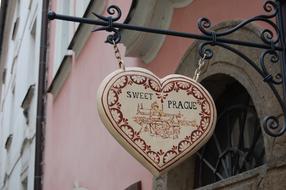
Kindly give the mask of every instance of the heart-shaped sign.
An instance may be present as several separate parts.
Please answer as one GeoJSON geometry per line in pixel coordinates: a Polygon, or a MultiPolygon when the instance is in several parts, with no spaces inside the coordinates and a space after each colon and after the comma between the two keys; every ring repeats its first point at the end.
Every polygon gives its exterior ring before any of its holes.
{"type": "Polygon", "coordinates": [[[105,126],[118,142],[132,155],[151,171],[152,174],[157,176],[165,172],[174,167],[187,158],[204,145],[211,135],[214,129],[216,120],[216,112],[215,105],[211,97],[205,88],[192,79],[181,75],[173,74],[161,79],[160,79],[148,70],[140,68],[127,68],[124,70],[117,70],[106,77],[99,88],[97,106],[100,117],[105,126]]]}

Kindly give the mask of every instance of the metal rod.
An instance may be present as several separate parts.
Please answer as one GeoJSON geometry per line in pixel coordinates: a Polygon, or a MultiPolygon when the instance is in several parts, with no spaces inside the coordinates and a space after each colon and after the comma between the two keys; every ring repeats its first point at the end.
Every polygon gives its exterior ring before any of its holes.
{"type": "MultiPolygon", "coordinates": [[[[213,38],[210,36],[194,34],[193,33],[179,32],[170,30],[166,30],[153,28],[149,28],[138,26],[133,25],[114,22],[113,21],[112,26],[112,27],[121,29],[125,29],[144,32],[152,33],[157,34],[161,34],[174,36],[188,38],[206,41],[213,41],[213,38]]],[[[48,18],[51,20],[55,19],[69,21],[95,25],[105,26],[109,26],[108,22],[86,18],[77,17],[58,14],[56,14],[56,13],[52,11],[48,13],[48,18]]],[[[237,45],[256,48],[263,49],[270,49],[274,48],[274,49],[282,52],[283,48],[278,46],[271,47],[270,45],[254,43],[250,42],[236,40],[223,38],[216,38],[216,41],[219,42],[229,44],[237,45]]]]}
{"type": "Polygon", "coordinates": [[[197,151],[197,154],[200,158],[210,169],[211,171],[212,169],[212,172],[220,178],[220,180],[224,179],[224,177],[219,173],[218,173],[214,167],[214,165],[213,167],[211,163],[210,163],[204,158],[202,156],[199,151],[198,153],[197,151]]]}
{"type": "MultiPolygon", "coordinates": [[[[279,0],[278,3],[280,3],[279,8],[277,20],[280,30],[280,37],[281,35],[280,46],[282,47],[282,51],[280,55],[281,57],[280,61],[281,59],[280,65],[281,63],[281,69],[283,85],[283,100],[285,104],[286,102],[286,47],[285,49],[286,43],[286,36],[285,38],[286,32],[285,18],[286,14],[286,1],[284,0],[279,0]]],[[[286,122],[286,118],[284,118],[284,122],[286,122]]],[[[286,125],[286,123],[283,124],[286,125]]],[[[285,111],[284,109],[283,111],[285,111]]]]}
{"type": "Polygon", "coordinates": [[[120,8],[114,5],[109,6],[107,10],[109,16],[103,16],[93,13],[97,17],[94,19],[77,17],[58,14],[52,11],[48,13],[48,19],[52,20],[55,19],[82,23],[101,26],[96,29],[92,32],[104,30],[108,32],[112,32],[112,34],[108,35],[106,42],[113,44],[114,43],[119,43],[121,38],[120,31],[119,29],[124,29],[143,32],[166,35],[188,38],[191,39],[202,40],[202,41],[199,47],[199,52],[201,56],[205,54],[207,55],[207,59],[211,59],[213,55],[213,51],[205,46],[219,46],[228,50],[238,55],[254,68],[263,78],[270,88],[280,104],[284,114],[284,125],[281,126],[277,117],[273,116],[268,116],[264,118],[263,125],[265,132],[274,137],[280,136],[285,133],[286,129],[286,73],[285,75],[286,69],[286,38],[284,34],[286,34],[286,27],[284,24],[286,13],[286,4],[285,0],[277,0],[273,1],[269,0],[264,3],[264,9],[268,14],[256,16],[242,22],[229,30],[221,32],[217,32],[210,30],[211,23],[209,19],[203,18],[198,21],[198,26],[202,35],[190,33],[138,26],[124,23],[117,23],[122,14],[120,8]],[[269,25],[272,29],[265,29],[261,31],[260,37],[263,43],[255,43],[248,41],[243,41],[221,37],[231,34],[252,22],[257,22],[258,20],[269,25]],[[235,45],[261,49],[264,49],[260,56],[260,68],[257,64],[244,54],[231,45],[235,45]],[[265,66],[265,56],[272,56],[268,63],[277,63],[279,60],[278,55],[280,55],[281,67],[282,72],[275,75],[270,74],[265,66]],[[283,98],[278,92],[274,86],[283,83],[283,98]],[[277,19],[275,23],[272,21],[273,17],[277,19]],[[271,31],[274,30],[275,34],[271,31]]]}

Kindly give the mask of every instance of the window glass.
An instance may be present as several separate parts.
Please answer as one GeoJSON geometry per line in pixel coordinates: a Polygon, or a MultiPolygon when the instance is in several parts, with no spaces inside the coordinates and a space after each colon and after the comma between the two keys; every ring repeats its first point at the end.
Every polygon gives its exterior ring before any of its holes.
{"type": "Polygon", "coordinates": [[[215,86],[222,90],[219,92],[215,92],[216,96],[215,100],[218,113],[218,117],[215,131],[213,135],[206,145],[197,152],[195,172],[195,187],[201,187],[238,174],[245,171],[252,169],[261,165],[264,163],[264,155],[265,155],[263,139],[259,119],[252,101],[248,93],[243,86],[233,79],[229,77],[222,77],[220,80],[225,81],[220,84],[218,81],[213,79],[205,82],[205,86],[215,86]],[[215,81],[216,85],[213,84],[215,81]]]}
{"type": "MultiPolygon", "coordinates": [[[[56,37],[55,43],[56,41],[55,48],[55,56],[53,74],[55,75],[64,57],[67,53],[68,51],[68,47],[79,24],[79,23],[57,20],[56,23],[56,30],[55,39],[56,37]]],[[[72,16],[83,17],[84,14],[87,8],[90,1],[91,0],[60,0],[62,1],[57,1],[56,10],[58,14],[68,15],[72,16]]]]}
{"type": "MultiPolygon", "coordinates": [[[[67,52],[68,45],[70,41],[71,37],[71,31],[72,23],[64,21],[58,20],[56,22],[56,30],[55,39],[56,37],[55,44],[55,56],[53,73],[55,74],[59,67],[64,56],[67,52]]],[[[68,0],[60,0],[62,1],[57,1],[57,11],[56,11],[58,14],[71,15],[72,11],[72,6],[71,8],[72,1],[68,0]]]]}

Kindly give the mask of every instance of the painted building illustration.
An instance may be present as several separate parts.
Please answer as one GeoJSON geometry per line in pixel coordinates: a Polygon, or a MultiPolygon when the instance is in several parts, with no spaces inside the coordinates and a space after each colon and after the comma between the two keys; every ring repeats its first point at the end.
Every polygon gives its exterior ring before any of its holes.
{"type": "Polygon", "coordinates": [[[180,135],[180,131],[181,127],[188,126],[192,125],[195,129],[196,127],[196,121],[191,121],[185,120],[183,115],[178,111],[178,113],[176,114],[172,114],[164,112],[163,105],[164,104],[159,105],[159,103],[155,101],[151,105],[149,109],[144,109],[143,104],[138,104],[137,107],[137,111],[136,116],[133,117],[134,121],[139,124],[142,128],[139,130],[139,134],[142,132],[146,132],[150,134],[152,136],[159,136],[165,139],[166,138],[171,138],[176,139],[180,135]]]}

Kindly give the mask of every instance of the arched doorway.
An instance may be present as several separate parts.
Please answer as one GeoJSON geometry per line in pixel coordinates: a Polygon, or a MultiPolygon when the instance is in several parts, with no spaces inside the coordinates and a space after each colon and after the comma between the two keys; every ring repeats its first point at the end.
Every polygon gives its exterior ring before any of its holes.
{"type": "Polygon", "coordinates": [[[264,164],[265,156],[263,137],[258,116],[252,100],[248,92],[240,83],[230,76],[222,74],[217,74],[209,77],[202,81],[202,83],[209,91],[212,95],[215,101],[218,113],[218,118],[215,131],[213,135],[206,145],[196,154],[194,187],[201,187],[238,174],[264,164]]]}
{"type": "MultiPolygon", "coordinates": [[[[229,189],[234,188],[250,189],[254,186],[262,184],[260,175],[266,172],[267,163],[274,154],[281,155],[282,151],[273,151],[274,142],[268,136],[263,133],[260,126],[264,117],[268,115],[281,112],[279,105],[268,86],[257,72],[239,56],[223,48],[213,46],[212,49],[214,54],[213,58],[209,60],[208,69],[199,77],[199,82],[203,84],[212,95],[217,105],[218,113],[218,125],[215,133],[216,139],[210,139],[208,144],[197,153],[164,176],[154,179],[154,188],[159,187],[163,189],[182,189],[187,190],[196,188],[205,189],[225,188],[229,189]]],[[[188,49],[182,59],[181,63],[175,72],[192,78],[197,67],[200,57],[198,53],[200,42],[196,41],[188,49]]],[[[234,34],[230,35],[231,38],[246,41],[260,42],[258,29],[254,25],[250,25],[234,34]]],[[[257,63],[261,52],[260,50],[253,50],[243,47],[235,47],[257,63]]],[[[218,25],[213,29],[216,31],[223,31],[237,25],[237,21],[230,21],[218,25]]]]}

